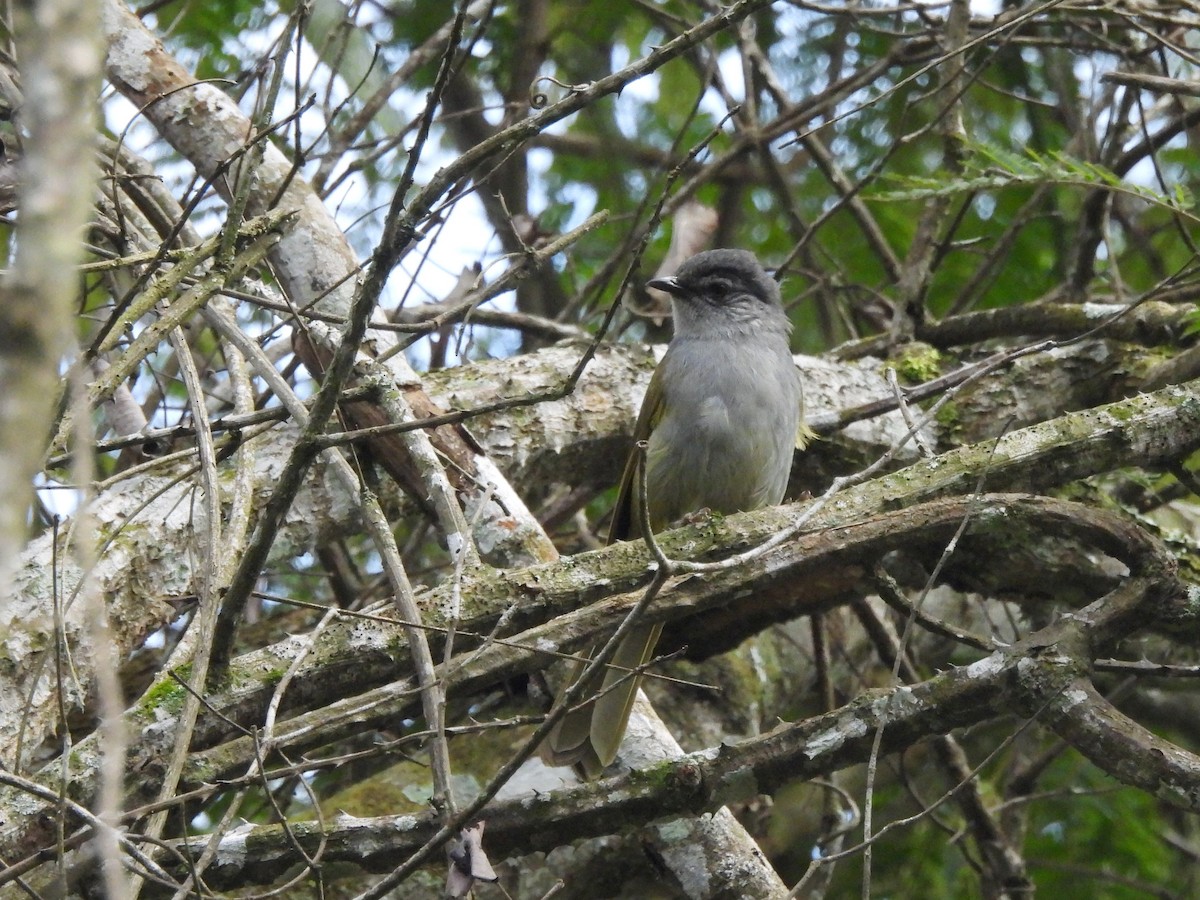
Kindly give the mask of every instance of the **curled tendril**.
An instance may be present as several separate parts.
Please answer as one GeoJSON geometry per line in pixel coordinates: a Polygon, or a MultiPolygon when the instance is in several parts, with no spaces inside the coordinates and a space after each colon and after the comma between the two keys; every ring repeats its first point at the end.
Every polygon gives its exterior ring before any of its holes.
{"type": "Polygon", "coordinates": [[[541,109],[548,105],[550,101],[549,94],[543,90],[538,90],[538,85],[543,82],[549,82],[571,93],[577,92],[579,88],[574,85],[562,82],[551,76],[545,75],[539,77],[532,82],[530,86],[529,102],[533,109],[541,109]]]}

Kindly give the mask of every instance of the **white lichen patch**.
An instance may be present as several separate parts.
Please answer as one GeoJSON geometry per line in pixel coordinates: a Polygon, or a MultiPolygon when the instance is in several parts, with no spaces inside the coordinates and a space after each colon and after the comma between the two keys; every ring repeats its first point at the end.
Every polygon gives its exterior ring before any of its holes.
{"type": "Polygon", "coordinates": [[[669,850],[672,871],[678,874],[685,882],[681,885],[686,896],[691,897],[705,897],[711,895],[709,866],[701,845],[698,841],[684,842],[678,841],[673,843],[669,850]]]}
{"type": "Polygon", "coordinates": [[[464,536],[458,532],[454,532],[446,535],[447,548],[450,554],[452,560],[456,561],[462,556],[465,551],[467,546],[467,542],[464,536]]]}
{"type": "Polygon", "coordinates": [[[850,717],[840,722],[837,726],[825,730],[814,735],[806,742],[804,752],[809,759],[814,759],[839,749],[848,738],[860,737],[866,734],[867,730],[866,724],[856,718],[850,717]]]}
{"type": "Polygon", "coordinates": [[[390,632],[386,632],[376,625],[369,623],[356,623],[347,631],[346,642],[347,648],[356,650],[363,649],[377,650],[386,648],[391,636],[390,632]]]}
{"type": "Polygon", "coordinates": [[[971,679],[987,679],[996,676],[1003,670],[1005,663],[1004,657],[999,654],[994,654],[974,662],[965,667],[965,671],[971,679]]]}
{"type": "Polygon", "coordinates": [[[1084,690],[1065,690],[1060,696],[1060,700],[1059,705],[1060,709],[1069,709],[1088,702],[1088,694],[1084,690]]]}
{"type": "Polygon", "coordinates": [[[1124,308],[1112,305],[1092,302],[1082,303],[1080,308],[1084,316],[1088,319],[1098,321],[1105,320],[1113,316],[1115,312],[1124,308]]]}
{"type": "Polygon", "coordinates": [[[251,830],[249,827],[242,826],[231,830],[223,837],[220,847],[222,859],[222,863],[226,865],[235,864],[239,866],[244,865],[248,856],[247,849],[247,837],[251,830]]]}
{"type": "Polygon", "coordinates": [[[885,709],[888,716],[909,715],[922,709],[925,705],[915,694],[912,688],[908,686],[899,686],[894,691],[882,698],[878,705],[882,713],[885,709]]]}
{"type": "Polygon", "coordinates": [[[1009,517],[1009,511],[1006,506],[997,504],[986,504],[973,511],[972,516],[981,524],[1004,520],[1009,517]]]}
{"type": "Polygon", "coordinates": [[[686,820],[680,818],[660,824],[655,827],[659,835],[666,841],[678,841],[687,837],[690,833],[690,827],[686,820]]]}

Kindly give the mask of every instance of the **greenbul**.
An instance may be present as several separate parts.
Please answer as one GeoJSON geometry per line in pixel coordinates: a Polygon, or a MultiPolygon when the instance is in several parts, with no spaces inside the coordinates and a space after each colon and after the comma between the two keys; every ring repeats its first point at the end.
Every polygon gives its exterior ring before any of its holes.
{"type": "MultiPolygon", "coordinates": [[[[656,533],[687,515],[705,509],[725,515],[780,503],[787,486],[794,448],[802,448],[810,433],[804,428],[800,377],[788,347],[791,325],[781,305],[778,286],[749,251],[722,249],[699,253],[682,264],[674,276],[652,280],[648,285],[670,294],[675,334],[649,385],[635,428],[634,441],[645,441],[646,508],[651,529],[656,533]]],[[[639,626],[624,639],[599,683],[588,686],[583,697],[595,698],[564,717],[543,744],[541,757],[550,765],[574,765],[583,778],[595,778],[616,756],[640,679],[627,677],[629,672],[651,660],[662,625],[639,626]]],[[[641,537],[638,511],[642,503],[636,450],[626,465],[609,533],[609,542],[641,537]]]]}

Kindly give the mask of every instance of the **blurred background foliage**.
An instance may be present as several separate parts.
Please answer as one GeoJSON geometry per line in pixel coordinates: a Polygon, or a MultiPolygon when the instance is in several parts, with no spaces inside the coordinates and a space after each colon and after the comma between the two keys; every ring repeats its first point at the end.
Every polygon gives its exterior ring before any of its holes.
{"type": "MultiPolygon", "coordinates": [[[[636,293],[667,252],[678,201],[696,199],[720,215],[714,245],[750,248],[781,275],[799,352],[818,354],[885,331],[915,298],[918,325],[954,314],[1058,300],[1124,302],[1146,297],[1192,300],[1196,276],[1197,100],[1195,90],[1144,90],[1110,78],[1115,72],[1157,76],[1195,87],[1198,13],[1189,3],[971,2],[963,40],[951,48],[944,3],[814,3],[779,2],[662,68],[536,135],[458,186],[422,227],[425,238],[394,273],[384,304],[389,315],[447,298],[463,268],[498,273],[503,262],[605,210],[609,220],[492,304],[596,331],[644,230],[650,239],[631,289],[636,293]],[[905,297],[897,275],[932,204],[942,203],[927,275],[905,297]],[[661,224],[654,215],[663,196],[670,197],[661,224]]],[[[255,115],[269,106],[276,142],[319,189],[363,259],[377,244],[391,194],[409,161],[416,125],[442,56],[452,6],[443,0],[314,0],[303,5],[243,0],[149,2],[139,13],[198,78],[215,79],[255,115]],[[282,68],[282,88],[272,99],[266,89],[282,68]]],[[[553,100],[625,66],[719,8],[692,0],[517,0],[475,4],[452,80],[417,168],[417,184],[499,129],[534,114],[538,92],[553,100]]],[[[1119,788],[1042,735],[1000,756],[982,774],[998,799],[1017,759],[1045,754],[1046,763],[1024,827],[1032,873],[1045,897],[1196,896],[1196,825],[1141,793],[1119,788]]],[[[981,896],[953,817],[934,814],[892,833],[875,847],[876,897],[981,896]]],[[[425,338],[407,351],[418,368],[451,365],[538,348],[548,339],[532,331],[466,321],[425,338]]],[[[273,576],[263,593],[329,602],[325,572],[353,560],[360,601],[377,593],[378,560],[350,537],[335,558],[306,556],[273,576]]],[[[106,96],[106,127],[153,163],[172,191],[187,199],[199,184],[186,163],[117,95],[106,96]]],[[[795,828],[785,791],[761,832],[785,879],[800,876],[812,852],[816,831],[795,828]]],[[[897,774],[879,790],[880,818],[911,814],[952,786],[926,760],[914,794],[897,774]]],[[[154,424],[171,424],[185,415],[186,399],[164,358],[138,385],[154,424]]],[[[401,532],[414,580],[437,581],[446,561],[425,525],[401,532]]],[[[266,603],[259,641],[306,627],[316,613],[266,603]]],[[[668,330],[621,315],[614,337],[662,340],[668,330]]],[[[270,348],[288,340],[244,304],[240,314],[270,348]]],[[[840,867],[829,897],[853,894],[859,873],[856,862],[840,867]]],[[[219,207],[211,197],[199,203],[192,223],[207,233],[219,222],[219,207]]],[[[315,782],[329,792],[363,773],[348,766],[315,782]]],[[[80,329],[89,333],[108,302],[97,289],[80,329]]],[[[214,344],[195,342],[221,368],[214,344]]]]}
{"type": "MultiPolygon", "coordinates": [[[[1154,11],[1055,3],[1017,28],[996,26],[1029,6],[975,3],[961,99],[941,88],[944,6],[780,3],[753,17],[752,40],[765,54],[758,67],[740,56],[737,33],[724,32],[699,49],[537,136],[444,212],[455,212],[454,241],[435,240],[424,250],[450,271],[462,258],[485,265],[520,248],[505,217],[531,217],[535,234],[558,234],[598,208],[612,212],[608,224],[582,241],[548,278],[556,287],[521,287],[515,301],[526,311],[595,326],[611,296],[591,280],[619,248],[689,151],[708,142],[679,178],[696,198],[721,213],[716,244],[751,247],[770,265],[785,264],[785,295],[793,299],[797,351],[818,352],[878,327],[878,306],[895,300],[894,279],[828,175],[804,147],[801,137],[817,137],[870,213],[891,251],[902,260],[932,189],[951,204],[925,298],[931,315],[1035,302],[1063,292],[1141,295],[1192,262],[1190,199],[1197,175],[1197,155],[1187,146],[1193,125],[1184,98],[1125,90],[1102,79],[1119,66],[1162,67],[1173,77],[1187,76],[1187,16],[1168,3],[1154,11]],[[1065,183],[1052,165],[1028,178],[1007,178],[988,153],[1084,161],[1165,198],[1161,205],[1146,197],[1113,196],[1102,249],[1081,262],[1082,211],[1101,176],[1065,183]],[[955,155],[977,160],[995,176],[985,189],[952,170],[955,155]],[[1125,159],[1126,150],[1173,123],[1173,131],[1153,153],[1125,159]],[[787,96],[784,108],[766,87],[767,71],[787,96]],[[911,178],[937,186],[905,198],[911,178]],[[948,115],[961,117],[953,138],[944,131],[948,115]],[[546,306],[547,296],[572,299],[563,309],[546,306]]],[[[366,103],[448,20],[443,1],[349,4],[318,0],[310,4],[300,52],[289,59],[275,118],[293,113],[297,99],[314,98],[297,131],[282,128],[278,137],[311,175],[322,169],[326,196],[339,210],[363,254],[372,246],[437,62],[416,66],[362,129],[352,124],[366,103]]],[[[644,54],[701,16],[705,3],[517,3],[496,5],[474,42],[435,131],[437,153],[425,152],[422,168],[437,168],[439,154],[461,153],[498,125],[530,115],[529,97],[540,90],[554,99],[644,54]]],[[[236,90],[252,98],[292,7],[180,1],[153,5],[152,15],[171,48],[203,77],[239,80],[236,90]]],[[[664,255],[670,228],[658,228],[647,254],[651,266],[664,255]]],[[[437,298],[437,288],[418,288],[413,301],[437,298]]]]}

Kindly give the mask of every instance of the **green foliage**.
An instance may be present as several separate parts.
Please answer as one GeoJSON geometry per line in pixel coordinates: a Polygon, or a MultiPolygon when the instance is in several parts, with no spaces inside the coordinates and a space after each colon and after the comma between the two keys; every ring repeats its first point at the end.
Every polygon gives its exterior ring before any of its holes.
{"type": "Polygon", "coordinates": [[[1115,900],[1140,900],[1146,896],[1146,886],[1175,891],[1179,897],[1187,895],[1186,885],[1195,879],[1178,867],[1173,848],[1164,838],[1164,811],[1157,800],[1139,791],[1116,788],[1113,781],[1097,773],[1093,767],[1072,755],[1053,769],[1043,787],[1048,793],[1032,805],[1026,849],[1039,890],[1050,896],[1085,900],[1098,895],[1115,900]],[[1077,859],[1074,847],[1104,848],[1103,853],[1091,855],[1096,871],[1090,874],[1088,866],[1059,866],[1059,862],[1077,859]]]}
{"type": "Polygon", "coordinates": [[[1189,337],[1200,333],[1200,309],[1196,309],[1187,314],[1185,320],[1184,335],[1189,337]]]}
{"type": "Polygon", "coordinates": [[[953,175],[943,172],[936,176],[900,175],[885,178],[899,186],[893,191],[875,190],[869,195],[871,199],[883,201],[909,200],[1004,189],[1018,185],[1057,184],[1106,189],[1127,194],[1176,213],[1189,214],[1189,220],[1197,221],[1190,213],[1195,204],[1193,194],[1184,184],[1176,183],[1169,192],[1162,192],[1124,180],[1107,167],[1073,157],[1060,150],[1042,154],[1028,148],[1019,153],[992,146],[967,143],[963,172],[953,175]]]}
{"type": "Polygon", "coordinates": [[[260,33],[267,29],[277,28],[274,10],[252,0],[218,0],[214,3],[203,0],[176,0],[158,8],[154,14],[158,22],[169,26],[170,46],[184,58],[193,60],[197,78],[234,79],[252,60],[242,42],[242,35],[260,33]]]}

